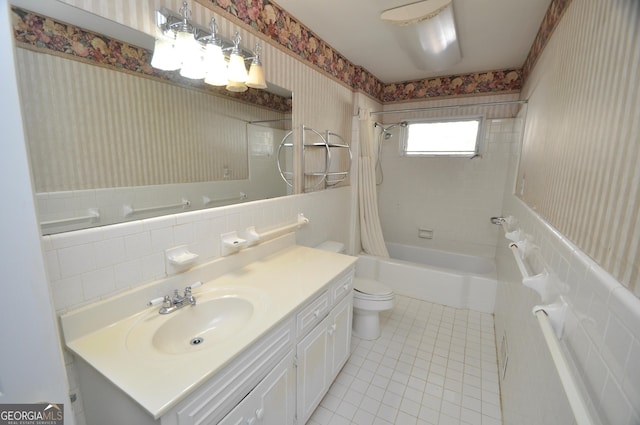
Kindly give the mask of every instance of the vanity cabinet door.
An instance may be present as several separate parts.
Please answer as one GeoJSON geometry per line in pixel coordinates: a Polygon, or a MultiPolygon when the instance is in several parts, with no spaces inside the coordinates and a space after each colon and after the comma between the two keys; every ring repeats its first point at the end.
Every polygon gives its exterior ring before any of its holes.
{"type": "Polygon", "coordinates": [[[303,339],[297,344],[297,413],[299,423],[304,424],[311,415],[322,399],[330,384],[329,379],[329,372],[331,366],[329,362],[329,342],[328,325],[331,321],[329,316],[321,322],[303,339]]]}
{"type": "Polygon", "coordinates": [[[352,318],[353,313],[352,302],[353,295],[351,293],[335,307],[331,316],[332,323],[329,329],[331,362],[330,371],[330,380],[333,381],[349,358],[351,350],[352,318]]]}
{"type": "Polygon", "coordinates": [[[328,316],[313,329],[297,346],[297,400],[298,404],[297,411],[299,422],[304,425],[319,404],[350,355],[352,316],[352,297],[350,293],[332,309],[328,316]]]}
{"type": "Polygon", "coordinates": [[[295,394],[296,377],[292,351],[232,410],[220,421],[218,425],[294,425],[296,399],[295,394]]]}

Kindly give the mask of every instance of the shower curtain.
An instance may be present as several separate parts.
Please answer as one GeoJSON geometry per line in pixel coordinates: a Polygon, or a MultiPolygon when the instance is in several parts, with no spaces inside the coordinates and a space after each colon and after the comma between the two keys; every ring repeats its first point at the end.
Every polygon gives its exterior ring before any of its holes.
{"type": "Polygon", "coordinates": [[[375,168],[376,159],[373,138],[373,124],[368,110],[361,109],[359,115],[359,137],[360,145],[358,190],[359,200],[359,211],[362,249],[368,254],[385,257],[390,257],[384,242],[378,212],[375,168]]]}

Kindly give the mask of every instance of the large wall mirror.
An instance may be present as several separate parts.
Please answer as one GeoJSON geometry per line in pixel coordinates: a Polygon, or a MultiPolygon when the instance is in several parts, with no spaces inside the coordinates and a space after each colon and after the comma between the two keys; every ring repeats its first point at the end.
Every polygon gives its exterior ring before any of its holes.
{"type": "MultiPolygon", "coordinates": [[[[291,127],[291,92],[270,85],[269,93],[260,94],[261,99],[272,98],[258,105],[249,98],[236,98],[197,84],[182,85],[178,79],[163,80],[94,64],[46,51],[36,42],[28,46],[16,36],[16,58],[26,135],[42,232],[49,234],[255,200],[284,196],[291,191],[278,172],[277,159],[278,146],[291,127]]],[[[21,26],[21,11],[14,10],[14,29],[21,26]]],[[[47,21],[41,25],[54,25],[51,31],[69,32],[68,28],[54,28],[59,23],[47,21]]],[[[96,49],[112,47],[95,45],[96,49]]]]}

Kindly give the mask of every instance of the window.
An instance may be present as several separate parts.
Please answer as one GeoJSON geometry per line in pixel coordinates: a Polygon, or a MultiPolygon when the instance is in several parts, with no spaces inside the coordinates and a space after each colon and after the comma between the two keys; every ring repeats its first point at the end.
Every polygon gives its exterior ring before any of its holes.
{"type": "Polygon", "coordinates": [[[482,124],[482,117],[474,117],[470,118],[440,119],[408,122],[405,130],[403,152],[407,156],[444,156],[473,157],[479,153],[479,143],[482,124]]]}

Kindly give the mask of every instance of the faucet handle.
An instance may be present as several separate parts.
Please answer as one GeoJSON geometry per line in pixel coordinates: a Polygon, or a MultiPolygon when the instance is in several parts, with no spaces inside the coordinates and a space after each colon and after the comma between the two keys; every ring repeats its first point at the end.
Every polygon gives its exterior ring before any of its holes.
{"type": "Polygon", "coordinates": [[[149,306],[153,306],[170,302],[170,300],[169,296],[164,295],[166,296],[162,297],[155,298],[151,300],[146,304],[149,306]]]}
{"type": "Polygon", "coordinates": [[[188,286],[186,286],[184,291],[185,297],[190,296],[193,289],[203,285],[204,284],[200,281],[197,281],[192,284],[188,286]]]}
{"type": "Polygon", "coordinates": [[[159,297],[151,300],[147,303],[147,306],[153,306],[161,304],[164,300],[164,297],[159,297]]]}
{"type": "Polygon", "coordinates": [[[189,290],[190,291],[194,289],[203,285],[203,282],[201,281],[197,281],[193,283],[185,288],[185,290],[189,290]]]}

